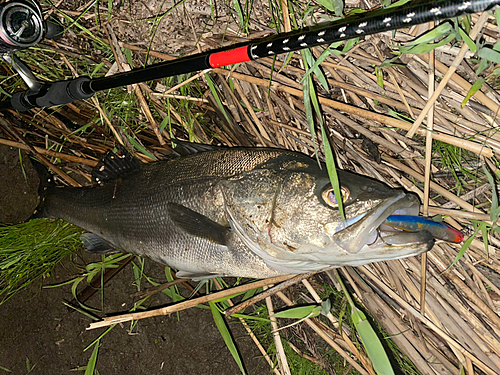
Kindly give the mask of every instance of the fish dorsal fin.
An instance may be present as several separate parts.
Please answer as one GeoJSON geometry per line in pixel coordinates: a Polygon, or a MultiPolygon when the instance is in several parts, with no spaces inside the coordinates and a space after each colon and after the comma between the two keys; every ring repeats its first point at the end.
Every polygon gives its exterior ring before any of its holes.
{"type": "Polygon", "coordinates": [[[86,251],[96,254],[106,254],[113,253],[122,252],[114,247],[112,244],[93,233],[83,233],[80,237],[81,241],[85,247],[86,251]]]}
{"type": "Polygon", "coordinates": [[[108,151],[100,160],[95,168],[93,169],[92,174],[93,181],[99,184],[104,184],[110,181],[125,177],[137,172],[141,169],[142,163],[141,161],[134,157],[122,146],[118,144],[116,147],[117,151],[113,153],[113,150],[108,151]]]}
{"type": "Polygon", "coordinates": [[[177,152],[181,156],[186,156],[206,152],[228,148],[224,146],[218,146],[202,144],[183,141],[177,140],[172,140],[172,144],[174,145],[174,152],[177,152]]]}
{"type": "Polygon", "coordinates": [[[221,225],[213,221],[207,217],[184,206],[176,203],[167,203],[167,212],[170,218],[174,223],[177,226],[185,232],[194,236],[206,239],[217,244],[223,245],[227,245],[227,235],[229,234],[230,228],[221,225]]]}

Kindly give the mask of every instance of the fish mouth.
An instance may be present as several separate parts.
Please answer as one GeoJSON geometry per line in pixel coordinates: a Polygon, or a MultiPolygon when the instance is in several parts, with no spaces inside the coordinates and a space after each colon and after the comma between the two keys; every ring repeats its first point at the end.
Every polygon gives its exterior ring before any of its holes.
{"type": "Polygon", "coordinates": [[[417,216],[419,212],[419,208],[420,204],[417,196],[413,194],[409,194],[397,190],[395,195],[382,201],[373,209],[365,214],[358,220],[354,223],[334,234],[332,240],[349,254],[355,254],[360,255],[360,263],[364,263],[362,254],[366,253],[372,260],[378,259],[385,260],[407,256],[416,255],[431,249],[434,243],[434,239],[431,233],[425,230],[417,232],[411,232],[394,230],[386,225],[383,224],[390,215],[402,215],[417,216]]]}

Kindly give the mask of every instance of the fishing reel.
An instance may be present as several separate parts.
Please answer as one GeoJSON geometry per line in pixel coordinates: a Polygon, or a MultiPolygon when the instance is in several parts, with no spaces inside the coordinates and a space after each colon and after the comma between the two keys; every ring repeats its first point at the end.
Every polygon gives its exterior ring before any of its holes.
{"type": "Polygon", "coordinates": [[[40,85],[26,65],[14,56],[14,52],[33,46],[45,38],[53,39],[62,34],[62,27],[49,19],[44,21],[40,7],[32,0],[12,0],[0,4],[0,57],[8,63],[17,71],[30,88],[23,92],[17,92],[8,100],[0,101],[0,110],[13,108],[20,111],[26,111],[36,107],[42,108],[71,103],[77,100],[90,98],[97,92],[153,80],[250,61],[279,54],[286,54],[304,49],[382,32],[405,28],[423,23],[470,14],[482,12],[500,6],[500,0],[440,0],[412,1],[402,6],[377,10],[339,20],[328,24],[253,40],[248,43],[232,45],[213,51],[208,51],[171,61],[162,62],[100,78],[81,77],[40,85]]]}
{"type": "Polygon", "coordinates": [[[27,84],[30,89],[35,90],[40,86],[31,72],[13,53],[34,46],[45,38],[50,39],[56,39],[62,35],[63,28],[52,19],[44,20],[39,4],[31,0],[17,0],[13,1],[8,1],[0,4],[0,57],[12,67],[23,79],[27,84]]]}
{"type": "Polygon", "coordinates": [[[17,0],[0,4],[0,54],[11,53],[15,51],[28,48],[37,44],[44,38],[47,28],[42,15],[41,9],[37,3],[27,0],[17,0]]]}

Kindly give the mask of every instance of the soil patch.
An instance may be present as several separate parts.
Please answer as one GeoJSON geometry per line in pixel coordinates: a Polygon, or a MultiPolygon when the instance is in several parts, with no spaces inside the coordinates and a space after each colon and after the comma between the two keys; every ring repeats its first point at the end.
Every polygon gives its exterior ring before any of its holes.
{"type": "MultiPolygon", "coordinates": [[[[68,374],[87,363],[93,349],[83,350],[102,334],[106,329],[86,331],[91,319],[77,312],[71,311],[62,303],[72,299],[69,285],[48,289],[42,286],[61,283],[78,275],[83,264],[100,261],[100,257],[82,252],[56,266],[52,275],[41,282],[35,283],[0,306],[0,365],[16,374],[29,374],[28,367],[32,368],[31,374],[68,374]]],[[[196,308],[169,316],[152,318],[141,321],[130,331],[130,325],[117,326],[102,338],[98,356],[97,367],[101,375],[128,374],[240,374],[239,369],[226,346],[213,320],[212,311],[196,308]]],[[[25,220],[30,216],[37,204],[37,176],[26,157],[23,157],[23,166],[28,179],[23,176],[18,152],[7,147],[0,147],[0,173],[2,180],[10,183],[0,184],[2,222],[15,223],[25,220]]],[[[132,265],[129,265],[105,286],[103,300],[99,291],[87,304],[102,310],[98,315],[128,312],[134,305],[135,300],[129,296],[137,291],[132,265]]],[[[229,326],[249,374],[267,373],[269,368],[239,322],[229,326]]],[[[158,282],[166,282],[163,267],[146,259],[145,273],[158,282]]],[[[173,303],[168,297],[160,293],[149,299],[147,306],[154,307],[173,303]]],[[[183,296],[189,296],[189,291],[180,289],[183,296]]]]}

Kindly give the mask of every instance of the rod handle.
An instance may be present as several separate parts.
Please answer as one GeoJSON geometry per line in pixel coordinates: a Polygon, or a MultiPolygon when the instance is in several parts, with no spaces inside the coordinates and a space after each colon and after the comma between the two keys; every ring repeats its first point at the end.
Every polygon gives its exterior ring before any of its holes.
{"type": "Polygon", "coordinates": [[[30,91],[21,92],[14,94],[11,100],[12,107],[17,110],[22,112],[37,107],[41,108],[62,105],[74,102],[75,100],[87,99],[93,96],[94,92],[89,94],[84,88],[89,88],[88,84],[91,80],[89,77],[83,76],[78,78],[69,80],[56,82],[48,87],[43,87],[36,92],[30,91]]]}

